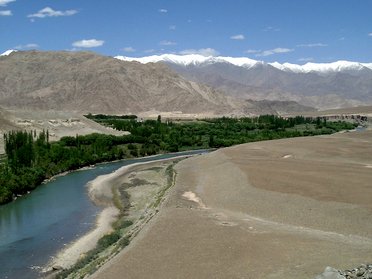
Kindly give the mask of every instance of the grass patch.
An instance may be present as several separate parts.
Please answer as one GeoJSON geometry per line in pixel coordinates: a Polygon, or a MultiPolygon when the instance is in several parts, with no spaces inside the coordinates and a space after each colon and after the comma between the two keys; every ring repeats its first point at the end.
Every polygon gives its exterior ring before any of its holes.
{"type": "Polygon", "coordinates": [[[151,184],[146,180],[144,179],[134,178],[130,180],[131,183],[131,187],[142,186],[142,185],[151,184]]]}
{"type": "Polygon", "coordinates": [[[121,212],[121,213],[125,213],[125,212],[130,206],[130,196],[126,190],[125,189],[125,188],[120,187],[115,190],[114,191],[114,196],[113,200],[114,204],[121,212]]]}
{"type": "Polygon", "coordinates": [[[98,269],[99,265],[107,259],[107,256],[102,255],[108,248],[114,245],[121,249],[130,244],[129,237],[122,236],[122,230],[126,228],[131,226],[134,222],[127,220],[122,220],[122,222],[116,223],[115,230],[99,239],[95,248],[89,251],[75,264],[70,268],[62,271],[55,276],[58,279],[68,278],[71,274],[75,278],[84,278],[87,274],[91,274],[98,269]]]}
{"type": "Polygon", "coordinates": [[[152,205],[152,207],[157,208],[161,202],[166,192],[173,184],[175,180],[175,177],[176,173],[174,169],[174,165],[183,159],[180,159],[173,162],[173,163],[166,168],[165,173],[167,177],[167,183],[165,187],[159,192],[155,201],[152,205]]]}

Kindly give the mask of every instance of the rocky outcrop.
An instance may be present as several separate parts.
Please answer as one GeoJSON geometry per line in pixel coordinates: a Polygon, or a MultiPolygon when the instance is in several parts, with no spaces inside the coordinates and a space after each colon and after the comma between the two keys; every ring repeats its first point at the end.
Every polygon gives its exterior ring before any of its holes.
{"type": "Polygon", "coordinates": [[[363,264],[358,267],[352,269],[342,270],[338,270],[334,268],[330,267],[327,267],[323,273],[315,278],[316,279],[372,279],[372,264],[363,264]]]}

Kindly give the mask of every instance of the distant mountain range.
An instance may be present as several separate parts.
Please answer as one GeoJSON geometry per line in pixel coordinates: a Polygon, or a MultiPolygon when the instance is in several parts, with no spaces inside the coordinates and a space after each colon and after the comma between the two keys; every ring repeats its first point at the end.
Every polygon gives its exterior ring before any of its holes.
{"type": "Polygon", "coordinates": [[[120,56],[115,58],[125,61],[137,61],[144,64],[151,63],[165,63],[185,78],[214,87],[227,95],[246,99],[261,100],[278,100],[295,101],[303,105],[324,109],[347,107],[361,105],[372,104],[372,63],[364,63],[344,61],[339,61],[331,63],[308,63],[302,66],[288,63],[281,64],[276,62],[268,63],[247,58],[221,57],[206,57],[199,55],[183,55],[163,54],[165,55],[135,58],[120,56]]]}
{"type": "Polygon", "coordinates": [[[144,64],[149,63],[164,62],[186,66],[194,65],[195,66],[200,66],[221,63],[226,63],[241,67],[248,69],[260,65],[269,65],[280,70],[296,73],[311,73],[309,72],[323,73],[340,72],[367,69],[372,70],[372,63],[364,63],[344,61],[339,61],[331,63],[307,63],[304,65],[300,65],[287,63],[281,64],[277,62],[271,63],[266,63],[262,61],[255,60],[245,57],[225,57],[219,56],[219,57],[196,55],[198,54],[186,55],[164,54],[162,55],[156,55],[139,58],[120,56],[116,56],[117,59],[128,61],[136,61],[144,64]]]}
{"type": "Polygon", "coordinates": [[[7,108],[52,110],[99,113],[120,114],[152,112],[157,113],[166,112],[195,114],[202,115],[240,115],[271,113],[284,113],[298,111],[307,111],[313,109],[298,104],[292,101],[262,101],[243,100],[228,96],[210,86],[201,84],[181,76],[172,70],[166,65],[159,63],[145,64],[123,61],[89,52],[75,52],[7,51],[0,58],[0,105],[7,108]]]}

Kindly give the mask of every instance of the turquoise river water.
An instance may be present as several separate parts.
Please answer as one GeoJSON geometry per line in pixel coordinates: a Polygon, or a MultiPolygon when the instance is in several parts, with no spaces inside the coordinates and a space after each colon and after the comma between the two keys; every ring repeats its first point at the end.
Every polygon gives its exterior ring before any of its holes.
{"type": "Polygon", "coordinates": [[[70,243],[85,234],[95,226],[95,221],[102,208],[96,206],[92,203],[87,194],[87,183],[100,175],[111,173],[121,167],[135,163],[152,161],[184,155],[190,155],[202,153],[207,151],[190,151],[136,159],[125,160],[104,164],[100,164],[91,169],[77,171],[66,175],[58,177],[54,180],[40,186],[30,194],[22,197],[11,203],[0,207],[0,279],[31,279],[40,277],[41,267],[45,266],[57,253],[70,243]]]}

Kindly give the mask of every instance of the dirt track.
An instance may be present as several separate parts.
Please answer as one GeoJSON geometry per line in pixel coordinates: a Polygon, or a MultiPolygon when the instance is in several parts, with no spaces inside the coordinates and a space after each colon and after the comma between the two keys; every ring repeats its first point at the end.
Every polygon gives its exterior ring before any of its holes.
{"type": "Polygon", "coordinates": [[[339,134],[328,136],[279,140],[241,145],[186,160],[177,165],[178,174],[175,187],[158,215],[130,246],[100,270],[93,278],[263,278],[313,278],[322,272],[327,265],[342,269],[372,260],[372,131],[339,134]]]}

